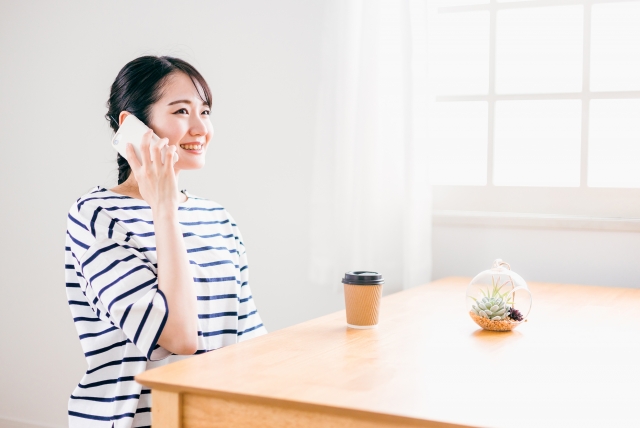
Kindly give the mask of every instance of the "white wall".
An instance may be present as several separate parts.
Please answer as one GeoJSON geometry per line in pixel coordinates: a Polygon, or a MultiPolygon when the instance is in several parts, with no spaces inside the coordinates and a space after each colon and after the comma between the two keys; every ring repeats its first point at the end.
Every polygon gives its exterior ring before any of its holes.
{"type": "MultiPolygon", "coordinates": [[[[181,176],[181,187],[224,204],[238,221],[249,250],[252,288],[262,317],[271,331],[341,308],[341,296],[332,292],[333,286],[320,290],[308,287],[309,195],[311,182],[311,142],[314,137],[319,78],[323,1],[272,0],[185,2],[118,1],[91,2],[73,1],[0,1],[0,271],[0,427],[9,427],[8,419],[27,421],[40,426],[65,427],[67,399],[86,367],[66,301],[62,264],[67,209],[76,198],[97,184],[111,186],[116,178],[115,154],[109,146],[110,131],[103,117],[110,84],[126,62],[142,54],[172,54],[192,62],[208,79],[214,95],[213,121],[216,133],[205,170],[181,176]]],[[[489,267],[494,257],[504,258],[527,280],[640,287],[640,234],[435,226],[433,230],[434,278],[452,275],[472,276],[489,267]]]]}
{"type": "Polygon", "coordinates": [[[179,56],[193,63],[209,81],[214,97],[213,118],[215,134],[205,170],[181,176],[181,187],[221,203],[236,217],[248,247],[253,293],[267,328],[272,331],[339,308],[339,296],[327,296],[306,286],[308,258],[308,190],[311,178],[311,152],[316,113],[323,1],[272,0],[179,2],[123,1],[87,2],[79,1],[1,1],[0,8],[0,263],[2,295],[0,299],[0,427],[3,418],[27,421],[45,426],[66,427],[67,398],[87,368],[66,301],[63,272],[64,239],[67,212],[74,200],[96,185],[112,186],[116,179],[115,154],[109,144],[111,133],[103,117],[109,88],[119,69],[128,61],[143,54],[166,54],[179,56]]]}
{"type": "MultiPolygon", "coordinates": [[[[436,225],[433,229],[432,239],[433,253],[433,279],[449,276],[474,276],[482,271],[490,268],[494,259],[501,258],[509,263],[512,269],[522,276],[526,281],[536,281],[636,288],[640,288],[640,233],[514,228],[450,226],[436,225]]],[[[534,295],[533,311],[536,304],[534,295]]]]}

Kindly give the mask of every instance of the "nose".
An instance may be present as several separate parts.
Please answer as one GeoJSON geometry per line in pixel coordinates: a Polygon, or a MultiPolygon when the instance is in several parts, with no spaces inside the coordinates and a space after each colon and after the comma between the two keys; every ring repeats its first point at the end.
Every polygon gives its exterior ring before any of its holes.
{"type": "Polygon", "coordinates": [[[206,135],[208,131],[205,121],[209,121],[208,117],[204,117],[201,115],[190,115],[190,127],[189,131],[190,135],[195,136],[199,136],[206,135]]]}

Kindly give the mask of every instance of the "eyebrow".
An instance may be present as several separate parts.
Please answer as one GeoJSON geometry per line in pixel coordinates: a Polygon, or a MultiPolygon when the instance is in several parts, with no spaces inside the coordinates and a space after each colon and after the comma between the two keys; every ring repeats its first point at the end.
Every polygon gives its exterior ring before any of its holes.
{"type": "Polygon", "coordinates": [[[171,105],[182,103],[191,104],[191,101],[189,100],[177,100],[172,102],[171,101],[168,105],[170,106],[171,105]]]}
{"type": "MultiPolygon", "coordinates": [[[[189,100],[175,100],[177,101],[173,101],[167,104],[169,106],[177,104],[184,103],[191,105],[193,103],[189,100]]],[[[210,106],[205,102],[203,100],[203,105],[209,107],[209,108],[212,106],[210,106]]]]}

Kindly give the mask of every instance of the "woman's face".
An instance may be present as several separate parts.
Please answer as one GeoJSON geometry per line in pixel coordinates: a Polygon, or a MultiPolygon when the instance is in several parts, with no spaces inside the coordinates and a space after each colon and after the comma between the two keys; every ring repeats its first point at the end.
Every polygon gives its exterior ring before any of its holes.
{"type": "Polygon", "coordinates": [[[179,158],[174,167],[176,171],[203,168],[205,161],[205,154],[213,133],[213,128],[210,118],[210,107],[204,104],[193,82],[189,76],[181,72],[176,72],[169,76],[163,90],[161,98],[151,107],[149,124],[157,136],[169,139],[168,145],[176,145],[179,158]]]}

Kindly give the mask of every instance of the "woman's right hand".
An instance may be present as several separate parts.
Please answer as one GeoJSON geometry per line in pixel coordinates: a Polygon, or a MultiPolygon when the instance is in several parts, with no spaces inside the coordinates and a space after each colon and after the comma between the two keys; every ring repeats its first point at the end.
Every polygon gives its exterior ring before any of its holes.
{"type": "Polygon", "coordinates": [[[197,300],[193,283],[193,275],[187,255],[186,247],[178,219],[179,194],[177,187],[177,179],[173,165],[173,157],[176,147],[168,145],[168,140],[164,139],[154,142],[152,138],[152,132],[150,129],[144,136],[141,146],[142,160],[138,159],[132,146],[127,144],[126,151],[131,168],[139,187],[140,194],[151,207],[153,215],[156,246],[158,289],[163,292],[168,306],[168,315],[166,323],[158,339],[158,344],[171,352],[181,355],[189,355],[195,353],[198,348],[198,323],[197,300]],[[162,149],[167,146],[164,163],[162,161],[162,149]]]}
{"type": "Polygon", "coordinates": [[[150,128],[144,135],[141,145],[142,159],[138,159],[132,145],[128,143],[126,149],[129,164],[138,184],[141,196],[151,207],[154,212],[161,209],[177,210],[179,203],[179,196],[176,173],[173,167],[173,157],[177,147],[168,144],[168,139],[164,138],[153,142],[153,132],[150,128]],[[162,159],[162,149],[166,146],[167,148],[162,159]]]}

